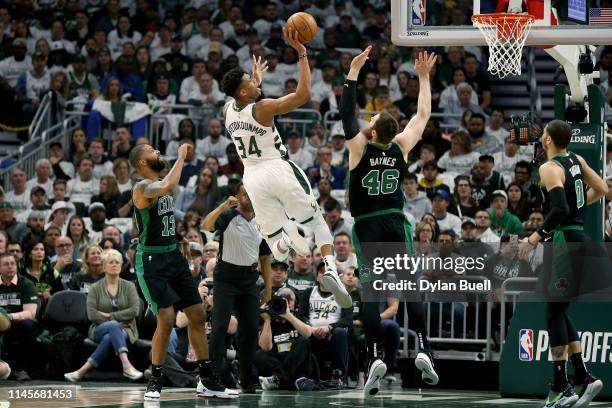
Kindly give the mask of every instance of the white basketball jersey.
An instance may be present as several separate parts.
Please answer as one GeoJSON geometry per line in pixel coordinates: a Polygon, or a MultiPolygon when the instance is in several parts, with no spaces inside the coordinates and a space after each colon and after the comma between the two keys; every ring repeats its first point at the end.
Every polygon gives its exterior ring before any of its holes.
{"type": "Polygon", "coordinates": [[[336,323],[340,320],[342,311],[340,306],[336,301],[334,295],[323,297],[320,292],[318,286],[315,286],[311,293],[309,301],[309,322],[312,327],[326,326],[331,324],[336,323]]]}
{"type": "Polygon", "coordinates": [[[255,107],[255,103],[251,103],[240,110],[236,107],[235,102],[231,102],[226,111],[225,126],[235,145],[245,167],[268,161],[275,159],[282,159],[280,150],[282,146],[282,140],[277,130],[274,126],[270,127],[264,126],[257,122],[253,115],[255,107]]]}

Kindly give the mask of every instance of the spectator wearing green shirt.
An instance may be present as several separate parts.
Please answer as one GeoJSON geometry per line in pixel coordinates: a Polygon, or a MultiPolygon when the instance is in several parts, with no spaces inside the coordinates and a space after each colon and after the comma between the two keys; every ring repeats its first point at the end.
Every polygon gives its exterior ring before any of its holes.
{"type": "Polygon", "coordinates": [[[523,227],[518,217],[514,215],[507,209],[508,203],[508,198],[506,192],[502,190],[495,190],[491,195],[491,207],[489,211],[491,218],[491,224],[490,228],[499,236],[506,234],[513,234],[520,235],[523,231],[523,227]]]}
{"type": "Polygon", "coordinates": [[[8,316],[11,326],[4,334],[4,346],[6,346],[10,364],[14,367],[13,377],[17,380],[29,380],[30,376],[25,370],[34,366],[37,354],[36,339],[42,330],[35,319],[39,300],[33,282],[17,274],[17,262],[12,254],[1,254],[0,259],[0,306],[8,312],[8,316]]]}

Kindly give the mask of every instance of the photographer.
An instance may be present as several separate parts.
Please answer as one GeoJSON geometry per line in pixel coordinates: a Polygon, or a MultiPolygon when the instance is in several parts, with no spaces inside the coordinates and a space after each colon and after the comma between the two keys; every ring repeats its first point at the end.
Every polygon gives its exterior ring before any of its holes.
{"type": "Polygon", "coordinates": [[[321,284],[321,279],[325,271],[325,265],[322,261],[317,268],[317,285],[304,291],[301,303],[305,306],[299,308],[299,315],[303,321],[307,321],[313,328],[310,342],[314,353],[320,358],[321,352],[332,352],[332,367],[333,371],[332,376],[342,380],[346,376],[348,363],[348,328],[352,325],[353,313],[352,307],[342,309],[331,292],[321,284]]]}
{"type": "Polygon", "coordinates": [[[311,351],[309,339],[314,329],[294,315],[296,308],[296,294],[291,288],[280,288],[261,314],[263,325],[260,333],[259,342],[260,349],[256,352],[255,365],[260,375],[259,379],[261,386],[264,390],[287,389],[296,389],[302,391],[313,390],[318,384],[318,366],[311,351]]]}

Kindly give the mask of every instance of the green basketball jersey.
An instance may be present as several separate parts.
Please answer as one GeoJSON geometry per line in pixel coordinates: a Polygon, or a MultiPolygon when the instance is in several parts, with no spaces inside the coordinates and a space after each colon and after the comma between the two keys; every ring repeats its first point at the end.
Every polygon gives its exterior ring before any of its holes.
{"type": "Polygon", "coordinates": [[[352,217],[354,217],[382,210],[395,209],[403,210],[404,196],[402,190],[403,179],[407,170],[407,165],[402,150],[398,144],[393,142],[384,147],[369,142],[366,146],[364,153],[358,165],[350,171],[349,194],[349,200],[352,217]]]}
{"type": "Polygon", "coordinates": [[[134,208],[134,214],[135,220],[138,230],[139,244],[143,246],[167,246],[176,244],[176,224],[173,210],[174,206],[174,198],[170,195],[165,195],[157,198],[149,207],[142,209],[134,208]]]}

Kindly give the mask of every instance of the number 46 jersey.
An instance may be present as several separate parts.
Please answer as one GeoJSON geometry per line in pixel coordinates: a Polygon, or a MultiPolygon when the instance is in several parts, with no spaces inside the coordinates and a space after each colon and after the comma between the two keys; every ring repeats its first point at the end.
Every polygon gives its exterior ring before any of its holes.
{"type": "Polygon", "coordinates": [[[392,142],[385,147],[372,143],[367,143],[362,157],[357,167],[350,171],[349,196],[351,215],[354,217],[378,211],[392,209],[403,209],[404,197],[402,190],[403,181],[407,168],[402,149],[396,143],[392,142]]]}
{"type": "Polygon", "coordinates": [[[255,103],[249,104],[240,110],[233,101],[226,111],[225,122],[225,126],[235,145],[245,167],[275,159],[282,159],[281,149],[282,147],[282,140],[277,130],[274,126],[269,127],[261,125],[255,118],[255,103]]]}

